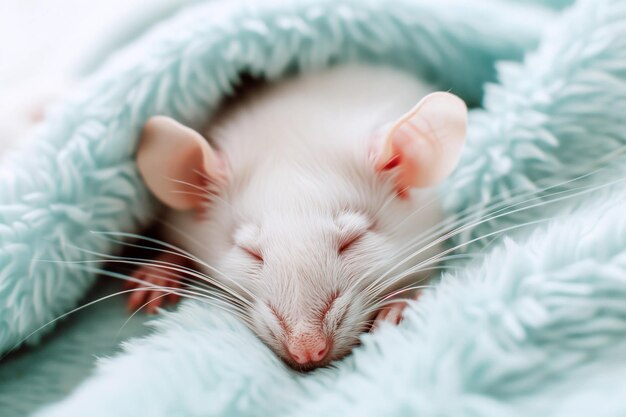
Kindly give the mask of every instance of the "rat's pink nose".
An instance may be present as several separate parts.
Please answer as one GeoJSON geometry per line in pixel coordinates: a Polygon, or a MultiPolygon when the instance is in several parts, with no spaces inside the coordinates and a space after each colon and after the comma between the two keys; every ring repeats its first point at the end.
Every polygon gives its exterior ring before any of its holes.
{"type": "Polygon", "coordinates": [[[320,362],[325,359],[329,352],[330,348],[330,344],[325,337],[317,336],[304,335],[290,341],[287,346],[289,354],[295,362],[301,365],[306,365],[312,363],[320,362]]]}

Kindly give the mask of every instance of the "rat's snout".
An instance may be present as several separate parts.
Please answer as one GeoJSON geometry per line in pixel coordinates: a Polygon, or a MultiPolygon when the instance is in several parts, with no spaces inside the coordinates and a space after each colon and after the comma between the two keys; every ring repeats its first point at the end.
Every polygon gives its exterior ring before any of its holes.
{"type": "Polygon", "coordinates": [[[286,346],[290,357],[297,363],[300,365],[310,365],[317,364],[324,361],[328,356],[331,349],[331,341],[326,337],[321,334],[313,333],[302,333],[304,334],[295,335],[289,338],[286,346]]]}

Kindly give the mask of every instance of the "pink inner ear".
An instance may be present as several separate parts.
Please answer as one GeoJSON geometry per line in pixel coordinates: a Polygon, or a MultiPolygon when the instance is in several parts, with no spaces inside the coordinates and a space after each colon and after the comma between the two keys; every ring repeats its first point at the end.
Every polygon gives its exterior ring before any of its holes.
{"type": "MultiPolygon", "coordinates": [[[[401,154],[394,154],[392,153],[390,158],[386,160],[379,158],[379,162],[375,165],[378,172],[390,171],[394,171],[402,165],[402,158],[401,154]]],[[[396,176],[394,179],[396,184],[396,193],[398,197],[403,199],[408,198],[408,193],[409,187],[404,185],[405,179],[400,177],[406,170],[395,172],[396,176]]]]}
{"type": "Polygon", "coordinates": [[[137,156],[138,167],[148,187],[157,198],[174,209],[183,210],[193,209],[200,210],[218,184],[224,182],[226,165],[222,157],[211,148],[206,139],[196,132],[167,117],[157,116],[149,119],[144,128],[137,156]]]}
{"type": "Polygon", "coordinates": [[[458,162],[465,138],[467,121],[467,109],[463,101],[450,93],[439,92],[430,94],[420,101],[412,110],[402,117],[389,129],[387,134],[376,141],[375,148],[375,167],[378,172],[393,171],[399,196],[406,196],[409,188],[416,187],[429,187],[435,185],[444,179],[451,173],[458,162]]]}
{"type": "Polygon", "coordinates": [[[386,171],[391,170],[397,167],[401,164],[401,159],[402,159],[400,154],[396,154],[391,156],[391,157],[388,161],[384,162],[384,165],[379,169],[382,171],[386,171]]]}

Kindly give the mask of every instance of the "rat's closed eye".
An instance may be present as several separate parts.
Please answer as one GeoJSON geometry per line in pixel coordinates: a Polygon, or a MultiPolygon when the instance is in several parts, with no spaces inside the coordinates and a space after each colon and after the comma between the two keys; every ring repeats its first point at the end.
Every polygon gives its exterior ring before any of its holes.
{"type": "Polygon", "coordinates": [[[258,241],[259,239],[260,230],[258,226],[250,224],[241,227],[234,233],[234,244],[248,256],[257,262],[263,263],[264,261],[262,252],[258,241]]]}
{"type": "Polygon", "coordinates": [[[259,250],[258,249],[244,246],[237,246],[246,253],[249,257],[258,262],[263,263],[264,261],[263,257],[259,250]]]}
{"type": "Polygon", "coordinates": [[[325,310],[322,315],[322,322],[326,332],[333,333],[344,324],[348,314],[350,300],[345,296],[338,293],[332,294],[325,310]]]}
{"type": "Polygon", "coordinates": [[[344,212],[335,218],[335,223],[339,229],[338,238],[338,254],[342,255],[347,252],[364,237],[366,233],[370,230],[372,223],[370,219],[364,214],[356,212],[344,212]]]}
{"type": "Polygon", "coordinates": [[[350,249],[364,236],[365,232],[357,234],[356,234],[343,237],[339,244],[338,250],[338,254],[342,255],[350,249]]]}

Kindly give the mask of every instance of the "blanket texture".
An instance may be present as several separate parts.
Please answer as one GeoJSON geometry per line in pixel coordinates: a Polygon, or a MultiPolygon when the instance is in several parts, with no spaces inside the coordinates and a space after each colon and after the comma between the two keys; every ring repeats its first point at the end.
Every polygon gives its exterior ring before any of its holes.
{"type": "Polygon", "coordinates": [[[82,89],[50,114],[37,139],[0,165],[0,299],[9,301],[0,312],[0,351],[11,349],[37,329],[33,337],[44,334],[39,328],[72,307],[92,283],[95,273],[73,262],[94,260],[113,250],[111,242],[94,235],[92,231],[110,232],[137,231],[151,219],[154,206],[136,171],[133,157],[139,130],[149,115],[168,114],[194,127],[201,123],[217,106],[222,95],[229,93],[242,71],[273,79],[290,70],[311,70],[349,59],[366,59],[401,66],[437,83],[443,89],[452,89],[472,103],[480,100],[483,83],[494,78],[494,60],[521,58],[524,49],[535,45],[540,27],[551,14],[536,8],[509,5],[496,1],[393,2],[393,7],[383,0],[351,1],[303,1],[286,2],[227,2],[202,4],[163,24],[118,55],[82,89]]]}
{"type": "Polygon", "coordinates": [[[439,284],[412,306],[403,324],[363,336],[363,345],[335,367],[304,375],[289,370],[234,317],[189,302],[155,322],[153,335],[128,343],[122,355],[101,362],[97,373],[64,401],[39,413],[43,416],[102,415],[206,416],[433,415],[556,415],[620,415],[626,413],[624,394],[626,327],[626,202],[624,149],[626,138],[626,8],[620,0],[582,0],[555,21],[550,11],[503,1],[391,2],[297,2],[265,5],[237,3],[200,5],[165,23],[108,63],[85,90],[56,111],[37,142],[0,167],[0,297],[17,301],[0,312],[0,348],[8,350],[43,323],[74,305],[94,276],[67,263],[45,263],[41,260],[89,260],[111,250],[110,242],[94,237],[89,230],[133,231],[149,220],[154,206],[139,181],[132,160],[138,130],[148,115],[164,112],[195,125],[211,111],[243,70],[272,79],[292,70],[310,70],[347,59],[366,59],[401,66],[456,92],[470,102],[481,103],[483,83],[494,80],[493,61],[516,59],[535,45],[544,27],[539,48],[519,63],[498,64],[498,83],[487,86],[482,109],[471,112],[469,142],[460,167],[443,190],[452,228],[452,245],[485,257],[443,275],[439,284]],[[19,168],[36,167],[34,180],[19,168]]]}
{"type": "Polygon", "coordinates": [[[624,192],[554,224],[519,243],[508,240],[488,255],[482,264],[445,277],[435,291],[426,292],[399,327],[385,326],[379,333],[366,335],[360,348],[333,369],[324,369],[305,376],[289,370],[267,348],[236,319],[191,303],[157,323],[157,334],[128,344],[125,355],[101,362],[99,371],[65,401],[37,415],[49,417],[88,416],[390,416],[611,416],[624,415],[626,387],[622,382],[626,366],[623,353],[626,346],[626,250],[626,205],[624,192]]]}

